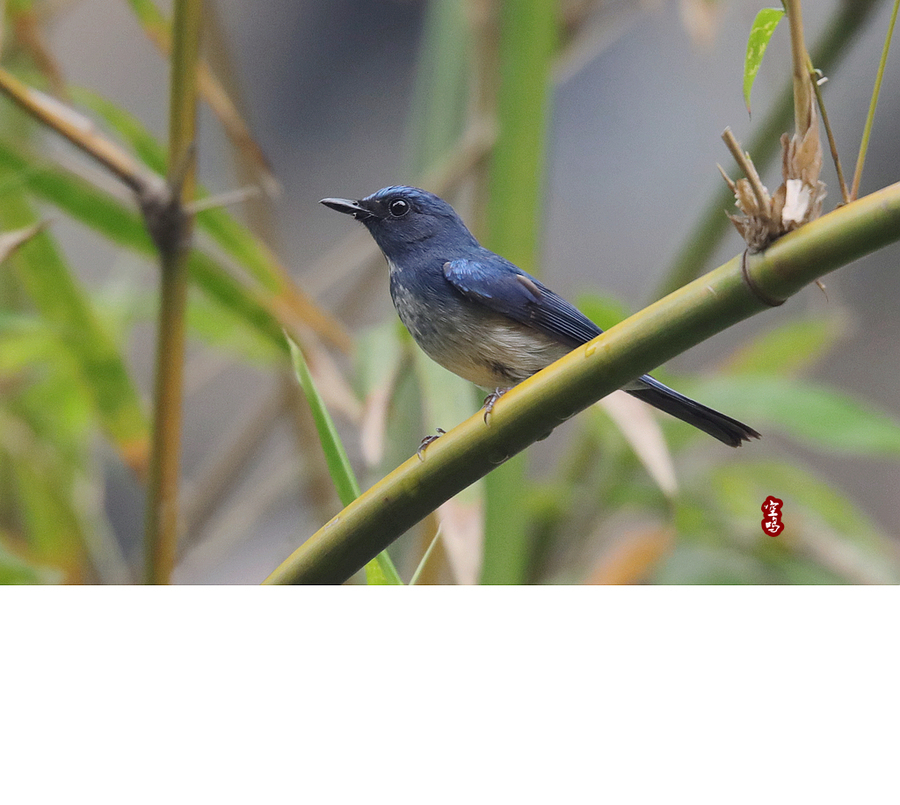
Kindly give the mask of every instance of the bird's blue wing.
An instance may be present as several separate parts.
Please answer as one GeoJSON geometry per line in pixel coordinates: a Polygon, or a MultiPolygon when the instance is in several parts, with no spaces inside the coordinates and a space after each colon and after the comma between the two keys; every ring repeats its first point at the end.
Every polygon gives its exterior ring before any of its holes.
{"type": "Polygon", "coordinates": [[[443,267],[445,277],[458,292],[519,323],[534,327],[574,347],[591,340],[601,333],[601,329],[571,304],[538,281],[499,256],[491,255],[486,260],[458,259],[445,263],[443,267]]]}

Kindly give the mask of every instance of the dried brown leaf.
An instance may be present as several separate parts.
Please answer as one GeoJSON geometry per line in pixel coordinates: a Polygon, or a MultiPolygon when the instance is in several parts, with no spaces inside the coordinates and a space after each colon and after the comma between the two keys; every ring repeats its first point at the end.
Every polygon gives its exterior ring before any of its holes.
{"type": "Polygon", "coordinates": [[[661,559],[671,548],[674,542],[675,533],[673,528],[661,526],[626,533],[604,554],[587,580],[588,584],[603,584],[618,585],[642,583],[653,572],[661,559]]]}
{"type": "Polygon", "coordinates": [[[483,554],[484,526],[483,508],[480,501],[462,501],[456,498],[446,502],[439,507],[438,514],[440,519],[441,537],[455,579],[458,584],[471,585],[477,584],[481,569],[483,554]]]}
{"type": "Polygon", "coordinates": [[[658,422],[647,405],[623,392],[616,392],[599,401],[631,446],[639,460],[664,495],[671,498],[677,493],[678,487],[672,459],[658,422]]]}
{"type": "Polygon", "coordinates": [[[712,3],[707,0],[681,0],[680,7],[680,15],[684,26],[695,46],[706,49],[711,47],[714,43],[720,26],[723,8],[721,3],[712,3]]]}
{"type": "Polygon", "coordinates": [[[818,120],[814,104],[808,111],[809,126],[805,131],[792,136],[782,135],[782,173],[784,181],[771,196],[761,183],[751,160],[739,147],[728,129],[723,136],[731,151],[749,177],[735,182],[725,178],[736,197],[736,204],[743,214],[729,216],[751,252],[760,252],[776,239],[821,215],[825,194],[825,185],[819,180],[822,164],[822,150],[818,132],[818,120]]]}

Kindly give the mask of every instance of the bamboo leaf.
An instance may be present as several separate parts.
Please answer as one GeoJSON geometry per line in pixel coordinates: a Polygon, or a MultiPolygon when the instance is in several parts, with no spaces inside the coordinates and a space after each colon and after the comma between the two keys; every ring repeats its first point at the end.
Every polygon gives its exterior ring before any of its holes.
{"type": "Polygon", "coordinates": [[[767,8],[759,11],[753,23],[748,40],[744,71],[743,86],[744,99],[749,113],[750,109],[750,97],[754,82],[770,40],[778,24],[785,13],[783,8],[767,8]]]}
{"type": "MultiPolygon", "coordinates": [[[[359,485],[339,435],[322,398],[316,388],[307,364],[300,347],[288,338],[295,374],[309,404],[329,471],[342,504],[347,506],[360,495],[359,485]]],[[[386,550],[379,553],[375,559],[366,564],[366,576],[369,584],[403,584],[386,550]]]]}
{"type": "Polygon", "coordinates": [[[137,118],[121,107],[88,88],[73,86],[68,88],[73,100],[89,109],[105,121],[109,127],[119,135],[145,165],[159,175],[164,175],[166,170],[166,151],[161,142],[150,134],[144,125],[137,118]]]}
{"type": "Polygon", "coordinates": [[[0,585],[33,584],[59,584],[63,579],[63,575],[58,569],[36,562],[32,562],[24,559],[8,548],[6,544],[9,540],[0,533],[0,585]]]}
{"type": "Polygon", "coordinates": [[[38,157],[7,141],[0,140],[0,174],[5,190],[20,187],[51,203],[75,219],[102,234],[113,242],[148,256],[154,253],[151,241],[137,212],[68,170],[40,162],[38,157]]]}
{"type": "MultiPolygon", "coordinates": [[[[117,446],[124,461],[140,475],[146,470],[149,444],[148,425],[137,390],[133,383],[123,357],[93,308],[87,294],[71,273],[48,232],[39,232],[32,236],[26,248],[21,249],[10,261],[19,280],[44,318],[60,328],[66,335],[68,348],[78,359],[85,383],[91,390],[101,425],[117,446]]],[[[6,227],[23,228],[35,226],[35,215],[23,193],[10,189],[0,196],[0,218],[6,227]]]]}
{"type": "Polygon", "coordinates": [[[22,419],[4,411],[0,411],[0,449],[12,459],[9,464],[17,511],[30,554],[40,562],[48,562],[65,570],[68,581],[81,580],[86,557],[71,492],[71,469],[68,456],[46,441],[22,419]]]}
{"type": "Polygon", "coordinates": [[[875,456],[900,456],[900,422],[866,402],[839,391],[807,381],[765,375],[736,377],[721,376],[700,385],[697,394],[710,406],[738,414],[742,419],[752,422],[763,432],[765,423],[798,440],[820,449],[875,456]]]}
{"type": "Polygon", "coordinates": [[[846,322],[839,316],[818,316],[798,319],[762,333],[736,351],[727,362],[724,368],[731,374],[764,374],[786,376],[793,376],[814,366],[846,332],[846,322]]]}
{"type": "MultiPolygon", "coordinates": [[[[155,254],[155,249],[147,233],[141,218],[130,206],[97,189],[83,178],[65,169],[46,164],[39,167],[32,163],[33,157],[27,156],[10,143],[0,140],[0,181],[5,181],[7,188],[22,187],[118,245],[151,259],[155,254]]],[[[288,353],[282,331],[266,296],[248,289],[234,278],[211,256],[195,249],[188,258],[192,281],[227,313],[267,339],[275,349],[288,353]]]]}

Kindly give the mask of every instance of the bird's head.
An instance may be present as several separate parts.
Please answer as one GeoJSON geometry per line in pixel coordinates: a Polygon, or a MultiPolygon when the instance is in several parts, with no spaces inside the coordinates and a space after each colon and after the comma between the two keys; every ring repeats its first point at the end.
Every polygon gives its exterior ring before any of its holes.
{"type": "Polygon", "coordinates": [[[477,245],[476,241],[452,207],[438,196],[422,189],[406,186],[390,186],[357,201],[337,198],[322,199],[320,203],[330,208],[352,216],[366,225],[375,240],[389,260],[395,260],[407,253],[437,246],[454,247],[477,245]]]}

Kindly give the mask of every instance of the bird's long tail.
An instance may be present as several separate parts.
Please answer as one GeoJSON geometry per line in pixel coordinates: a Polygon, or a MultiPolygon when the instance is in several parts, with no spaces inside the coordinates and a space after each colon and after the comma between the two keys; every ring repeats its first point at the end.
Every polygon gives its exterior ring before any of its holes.
{"type": "Polygon", "coordinates": [[[625,389],[628,393],[652,406],[689,424],[730,446],[737,447],[744,441],[760,438],[760,434],[752,428],[732,418],[691,399],[673,390],[645,374],[632,388],[625,389]]]}

